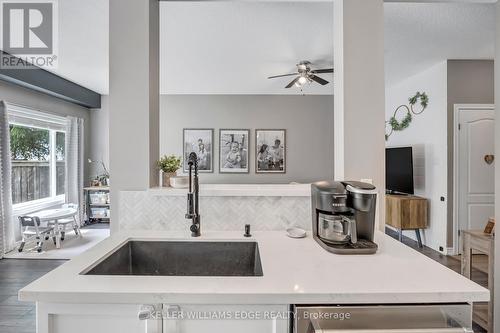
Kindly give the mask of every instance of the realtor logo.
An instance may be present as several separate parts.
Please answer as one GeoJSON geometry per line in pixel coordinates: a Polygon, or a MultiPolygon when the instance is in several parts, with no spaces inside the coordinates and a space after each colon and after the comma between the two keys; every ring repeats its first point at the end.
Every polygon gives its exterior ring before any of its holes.
{"type": "Polygon", "coordinates": [[[2,21],[1,28],[1,44],[3,52],[0,64],[2,68],[8,67],[13,68],[32,67],[31,65],[54,68],[56,59],[57,33],[57,4],[55,0],[34,1],[24,0],[0,0],[1,6],[1,17],[2,21]]]}

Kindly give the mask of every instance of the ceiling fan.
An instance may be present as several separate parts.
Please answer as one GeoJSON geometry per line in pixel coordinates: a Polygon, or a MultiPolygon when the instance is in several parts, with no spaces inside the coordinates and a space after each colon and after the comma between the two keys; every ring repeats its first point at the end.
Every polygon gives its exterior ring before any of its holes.
{"type": "Polygon", "coordinates": [[[290,88],[293,86],[295,86],[302,89],[303,86],[308,83],[316,82],[322,85],[328,84],[329,82],[318,76],[315,74],[330,73],[334,72],[334,68],[320,69],[311,69],[311,62],[307,61],[302,61],[297,65],[297,73],[286,74],[273,76],[268,77],[268,79],[278,78],[282,77],[291,76],[298,76],[288,84],[285,88],[290,88]]]}

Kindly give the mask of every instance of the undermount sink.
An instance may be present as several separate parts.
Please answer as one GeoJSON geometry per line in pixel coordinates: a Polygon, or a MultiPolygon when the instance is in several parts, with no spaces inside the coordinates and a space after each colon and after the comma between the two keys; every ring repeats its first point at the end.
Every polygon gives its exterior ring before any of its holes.
{"type": "Polygon", "coordinates": [[[203,241],[127,241],[126,243],[83,274],[88,275],[130,275],[153,276],[263,276],[258,246],[257,242],[203,241]]]}

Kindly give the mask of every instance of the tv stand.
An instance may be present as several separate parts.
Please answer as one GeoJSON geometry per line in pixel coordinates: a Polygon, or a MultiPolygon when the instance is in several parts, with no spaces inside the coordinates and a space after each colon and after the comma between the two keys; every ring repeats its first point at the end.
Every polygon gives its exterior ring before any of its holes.
{"type": "Polygon", "coordinates": [[[426,198],[424,198],[412,195],[388,194],[386,197],[386,224],[399,230],[399,240],[402,241],[402,230],[415,230],[416,235],[419,247],[423,247],[420,233],[420,229],[426,229],[428,225],[428,202],[426,198]]]}
{"type": "Polygon", "coordinates": [[[409,196],[413,196],[413,194],[410,194],[396,191],[390,190],[386,190],[386,195],[392,195],[409,196]]]}

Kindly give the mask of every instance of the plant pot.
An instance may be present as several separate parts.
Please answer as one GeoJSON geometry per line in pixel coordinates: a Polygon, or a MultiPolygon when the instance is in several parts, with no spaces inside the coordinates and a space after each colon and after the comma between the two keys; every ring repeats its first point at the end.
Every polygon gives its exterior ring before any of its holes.
{"type": "Polygon", "coordinates": [[[165,187],[170,187],[170,178],[176,176],[176,173],[174,172],[162,172],[162,186],[165,187]]]}

